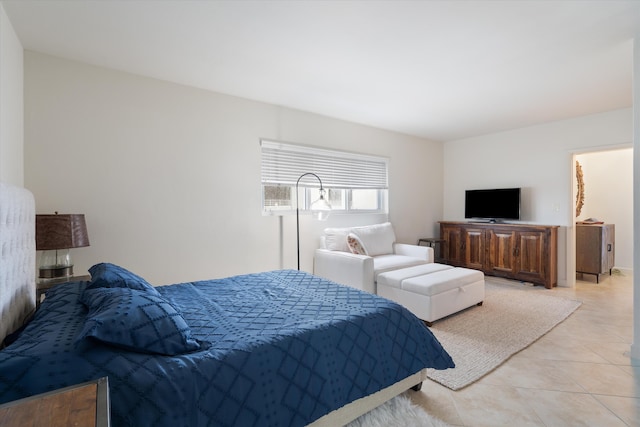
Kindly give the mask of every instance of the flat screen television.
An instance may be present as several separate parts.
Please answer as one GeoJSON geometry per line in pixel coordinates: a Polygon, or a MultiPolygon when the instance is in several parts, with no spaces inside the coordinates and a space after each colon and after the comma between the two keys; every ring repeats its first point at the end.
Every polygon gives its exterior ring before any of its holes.
{"type": "Polygon", "coordinates": [[[509,220],[520,220],[520,200],[521,188],[503,188],[501,189],[488,189],[466,190],[465,195],[465,218],[472,219],[480,219],[492,221],[509,220]]]}

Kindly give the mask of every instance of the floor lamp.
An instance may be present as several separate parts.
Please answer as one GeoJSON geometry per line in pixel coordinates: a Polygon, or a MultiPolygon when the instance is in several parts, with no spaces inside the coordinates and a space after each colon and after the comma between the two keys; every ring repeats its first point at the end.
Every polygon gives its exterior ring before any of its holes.
{"type": "Polygon", "coordinates": [[[325,191],[323,187],[322,182],[318,175],[311,173],[303,173],[298,179],[296,183],[296,215],[297,237],[297,269],[300,270],[300,243],[299,208],[299,201],[298,186],[300,181],[304,176],[311,175],[318,179],[320,186],[319,194],[320,193],[319,199],[310,204],[310,209],[318,220],[326,220],[331,212],[331,207],[324,197],[325,191]]]}

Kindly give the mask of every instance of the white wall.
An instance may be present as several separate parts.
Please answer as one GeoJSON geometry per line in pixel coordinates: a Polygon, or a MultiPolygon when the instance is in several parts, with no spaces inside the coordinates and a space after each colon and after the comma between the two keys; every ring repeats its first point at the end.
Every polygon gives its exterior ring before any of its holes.
{"type": "MultiPolygon", "coordinates": [[[[638,181],[636,174],[640,172],[640,32],[637,32],[634,38],[633,53],[633,123],[634,131],[633,138],[634,154],[633,158],[634,166],[634,182],[638,181]]],[[[633,358],[640,359],[640,274],[634,275],[634,291],[633,342],[631,348],[631,355],[633,358]]],[[[634,217],[634,247],[640,248],[640,215],[636,214],[634,217]]],[[[634,199],[633,206],[636,213],[640,212],[640,185],[636,184],[634,187],[634,199]]],[[[634,251],[634,271],[640,271],[640,251],[634,251]]]]}
{"type": "Polygon", "coordinates": [[[522,187],[522,222],[553,225],[560,225],[558,256],[558,277],[560,285],[567,285],[567,226],[573,228],[574,221],[572,179],[573,154],[586,148],[627,145],[632,142],[632,109],[624,109],[582,117],[456,141],[446,142],[444,149],[444,219],[449,220],[464,220],[464,190],[476,188],[522,187]]]}
{"type": "Polygon", "coordinates": [[[633,270],[633,148],[616,150],[592,152],[575,156],[581,164],[585,186],[585,202],[578,220],[583,220],[589,218],[596,218],[610,224],[614,224],[616,233],[615,258],[615,267],[620,269],[633,270]]]}
{"type": "MultiPolygon", "coordinates": [[[[136,271],[155,284],[204,279],[282,268],[296,268],[295,216],[273,217],[261,216],[260,157],[260,137],[390,157],[390,219],[394,224],[399,242],[414,242],[420,237],[434,235],[436,221],[442,217],[443,144],[311,114],[83,64],[28,51],[25,55],[25,186],[34,192],[38,213],[85,213],[92,246],[72,251],[77,275],[101,260],[117,263],[136,271]]],[[[305,216],[301,220],[301,268],[311,272],[313,254],[322,228],[385,221],[386,215],[355,216],[334,215],[324,224],[305,216]]]]}
{"type": "Polygon", "coordinates": [[[0,3],[0,181],[19,186],[23,186],[24,176],[23,142],[23,48],[4,10],[4,6],[0,3]]]}

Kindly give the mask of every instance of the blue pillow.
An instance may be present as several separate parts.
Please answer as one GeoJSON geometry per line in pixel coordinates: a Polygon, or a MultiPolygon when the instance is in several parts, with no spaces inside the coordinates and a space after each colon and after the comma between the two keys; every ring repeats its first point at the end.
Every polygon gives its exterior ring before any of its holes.
{"type": "Polygon", "coordinates": [[[150,292],[155,295],[160,296],[156,289],[143,278],[129,271],[122,267],[109,263],[102,263],[92,266],[89,270],[91,277],[91,284],[87,286],[87,289],[104,288],[127,288],[150,292]]]}
{"type": "Polygon", "coordinates": [[[191,337],[191,330],[184,319],[174,306],[161,296],[134,289],[133,288],[107,288],[85,289],[80,301],[88,307],[89,311],[83,328],[76,339],[76,345],[85,338],[90,338],[125,349],[143,353],[176,355],[201,349],[200,344],[191,337]]]}

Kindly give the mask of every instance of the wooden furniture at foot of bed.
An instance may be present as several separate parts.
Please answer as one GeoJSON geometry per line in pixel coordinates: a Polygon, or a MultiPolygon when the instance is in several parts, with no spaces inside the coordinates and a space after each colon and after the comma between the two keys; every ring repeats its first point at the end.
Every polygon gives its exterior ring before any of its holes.
{"type": "Polygon", "coordinates": [[[85,427],[110,427],[108,379],[104,377],[97,380],[84,383],[14,401],[0,405],[0,425],[8,427],[72,426],[85,427]]]}

